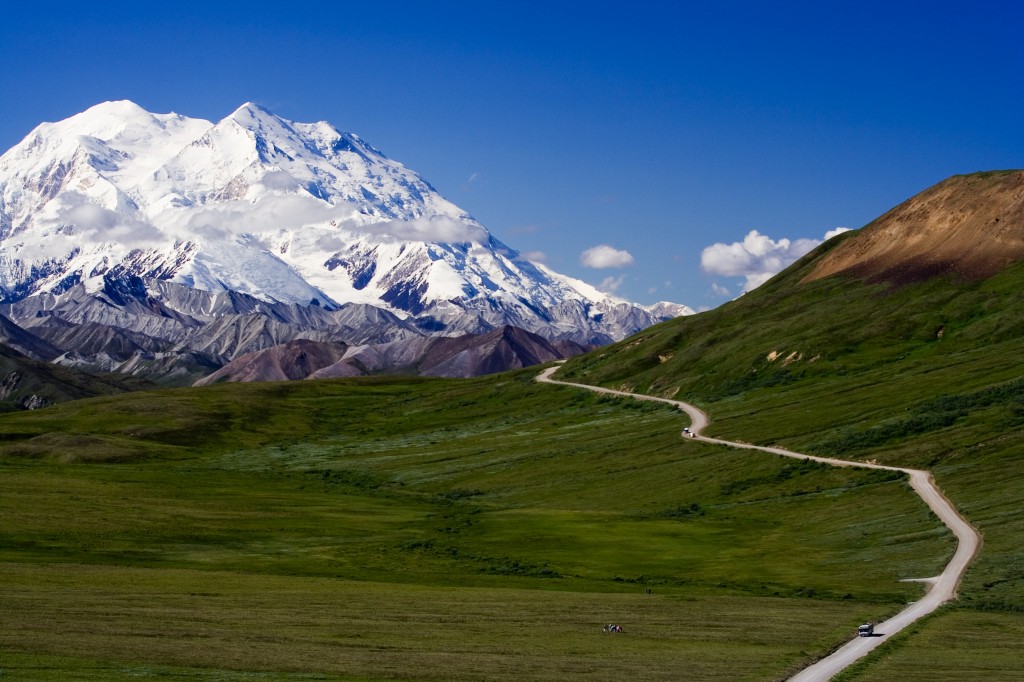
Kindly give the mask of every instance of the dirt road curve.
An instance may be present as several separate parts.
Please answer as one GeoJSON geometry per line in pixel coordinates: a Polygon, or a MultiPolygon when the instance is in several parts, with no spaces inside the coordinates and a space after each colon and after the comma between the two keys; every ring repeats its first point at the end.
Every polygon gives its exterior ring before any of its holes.
{"type": "Polygon", "coordinates": [[[856,637],[827,656],[790,678],[790,682],[818,682],[828,680],[845,668],[877,647],[893,635],[955,597],[957,585],[981,545],[981,537],[958,513],[937,487],[928,471],[887,466],[806,455],[779,448],[766,447],[706,437],[699,435],[708,423],[708,416],[697,407],[684,402],[587,385],[554,380],[550,377],[559,367],[545,369],[536,379],[540,382],[567,385],[597,392],[671,404],[685,412],[691,419],[690,431],[696,440],[733,447],[757,450],[799,459],[806,459],[844,467],[856,467],[900,471],[909,475],[911,486],[944,524],[951,529],[958,541],[957,550],[939,577],[916,579],[930,584],[927,594],[890,619],[875,625],[875,637],[856,637]]]}

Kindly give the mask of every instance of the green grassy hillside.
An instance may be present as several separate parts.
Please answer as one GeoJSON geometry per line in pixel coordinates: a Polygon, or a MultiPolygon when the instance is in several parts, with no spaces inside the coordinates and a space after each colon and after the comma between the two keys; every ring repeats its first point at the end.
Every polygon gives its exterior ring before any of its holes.
{"type": "Polygon", "coordinates": [[[680,440],[684,417],[665,407],[534,383],[534,370],[475,380],[378,379],[227,385],[96,398],[0,417],[0,569],[5,579],[0,611],[0,668],[7,679],[168,677],[338,679],[775,679],[786,675],[849,636],[859,622],[894,612],[922,588],[901,578],[933,575],[952,551],[951,539],[896,475],[837,469],[680,440]],[[622,636],[602,633],[606,622],[623,625],[622,636]]]}
{"type": "MultiPolygon", "coordinates": [[[[624,342],[570,361],[557,377],[688,399],[708,409],[713,421],[709,434],[764,444],[779,444],[798,451],[931,469],[947,495],[983,533],[985,546],[962,586],[956,605],[920,628],[950,629],[945,623],[972,623],[972,627],[993,629],[989,642],[1005,641],[999,633],[1024,627],[1024,442],[1024,266],[1017,264],[986,280],[968,283],[949,276],[909,286],[869,285],[839,277],[800,284],[819,256],[857,234],[849,233],[822,247],[764,286],[719,309],[662,324],[624,342]],[[966,617],[964,611],[987,614],[985,618],[966,617]]],[[[863,678],[974,679],[978,671],[958,668],[953,653],[942,654],[941,638],[905,637],[899,650],[914,661],[929,658],[914,649],[916,642],[932,642],[933,666],[921,669],[918,664],[866,670],[863,678]]],[[[986,641],[987,634],[977,631],[975,640],[986,641]]]]}

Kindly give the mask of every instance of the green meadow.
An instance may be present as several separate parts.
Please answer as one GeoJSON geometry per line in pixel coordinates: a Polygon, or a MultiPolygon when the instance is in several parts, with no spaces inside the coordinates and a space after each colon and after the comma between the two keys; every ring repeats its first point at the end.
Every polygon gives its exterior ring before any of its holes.
{"type": "Polygon", "coordinates": [[[838,469],[682,440],[685,416],[667,407],[534,383],[535,369],[475,380],[380,378],[169,389],[82,400],[0,417],[0,676],[4,679],[393,679],[397,680],[612,679],[780,680],[850,637],[858,623],[887,616],[921,594],[921,585],[900,580],[936,574],[954,549],[951,537],[896,474],[838,469]],[[623,626],[621,635],[601,631],[608,622],[623,626]]]}
{"type": "Polygon", "coordinates": [[[565,378],[692,400],[708,410],[713,420],[709,433],[725,438],[786,447],[796,451],[931,470],[939,486],[983,536],[984,546],[960,587],[959,600],[889,646],[880,648],[867,662],[843,679],[1019,679],[1024,603],[1024,347],[1024,265],[1016,265],[987,280],[973,283],[942,279],[902,288],[854,283],[835,278],[800,285],[820,251],[810,255],[775,280],[718,310],[653,327],[626,341],[570,361],[560,373],[565,378]],[[959,637],[975,647],[969,657],[960,645],[942,641],[959,637]]]}

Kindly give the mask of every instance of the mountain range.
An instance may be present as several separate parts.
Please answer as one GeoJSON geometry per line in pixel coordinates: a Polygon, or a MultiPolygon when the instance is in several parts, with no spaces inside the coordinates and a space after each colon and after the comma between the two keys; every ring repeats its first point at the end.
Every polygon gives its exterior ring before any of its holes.
{"type": "Polygon", "coordinates": [[[511,325],[553,341],[566,340],[586,346],[610,343],[666,318],[692,313],[688,307],[666,302],[647,307],[621,300],[529,260],[491,235],[483,225],[439,194],[425,179],[350,133],[323,122],[298,124],[248,102],[218,123],[173,114],[153,114],[128,101],[102,103],[63,121],[42,124],[0,158],[0,313],[61,351],[53,360],[89,369],[139,373],[182,383],[244,354],[301,338],[360,346],[433,336],[481,335],[511,325]]]}

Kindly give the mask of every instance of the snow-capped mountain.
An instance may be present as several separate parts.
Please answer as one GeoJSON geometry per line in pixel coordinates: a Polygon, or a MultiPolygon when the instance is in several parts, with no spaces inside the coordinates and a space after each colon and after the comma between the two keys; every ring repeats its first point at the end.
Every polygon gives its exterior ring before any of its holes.
{"type": "Polygon", "coordinates": [[[451,334],[486,331],[510,324],[553,338],[571,338],[585,343],[613,341],[664,318],[693,312],[677,303],[645,307],[610,297],[590,286],[529,261],[493,237],[484,226],[443,197],[418,175],[361,140],[324,122],[296,124],[249,102],[218,123],[171,114],[151,114],[130,101],[102,103],[64,121],[42,124],[0,158],[0,300],[15,319],[25,310],[60,315],[72,298],[80,314],[85,297],[111,297],[111,291],[127,291],[136,301],[159,300],[169,312],[198,320],[213,313],[204,309],[228,291],[268,305],[316,306],[328,312],[352,304],[370,305],[396,315],[421,333],[451,334]],[[207,294],[167,299],[167,285],[175,284],[207,294]]]}

